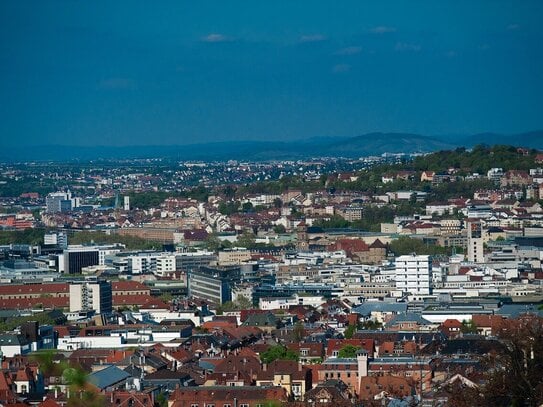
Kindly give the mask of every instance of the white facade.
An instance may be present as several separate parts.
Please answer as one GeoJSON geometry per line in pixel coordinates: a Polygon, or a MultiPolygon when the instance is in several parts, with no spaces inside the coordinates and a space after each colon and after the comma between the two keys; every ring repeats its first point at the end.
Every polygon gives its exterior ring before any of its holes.
{"type": "Polygon", "coordinates": [[[126,211],[130,211],[130,197],[128,196],[124,196],[123,201],[123,209],[126,211]]]}
{"type": "Polygon", "coordinates": [[[478,263],[484,263],[484,245],[483,230],[482,223],[478,221],[471,221],[467,223],[468,243],[467,253],[469,262],[478,263]]]}
{"type": "Polygon", "coordinates": [[[78,349],[91,349],[102,348],[106,349],[111,348],[121,348],[127,346],[125,342],[121,336],[115,336],[105,336],[73,337],[63,337],[58,339],[58,344],[57,349],[67,351],[72,351],[78,349]]]}
{"type": "Polygon", "coordinates": [[[66,233],[64,232],[52,232],[50,233],[45,233],[44,238],[44,245],[48,246],[57,245],[61,247],[62,248],[67,248],[68,243],[68,239],[66,233]]]}
{"type": "Polygon", "coordinates": [[[309,305],[313,307],[317,308],[321,305],[327,301],[322,296],[300,296],[296,294],[291,297],[267,298],[261,298],[259,301],[259,308],[262,310],[266,310],[287,309],[291,306],[298,305],[309,305]]]}
{"type": "Polygon", "coordinates": [[[432,261],[430,256],[426,255],[419,255],[413,254],[397,257],[395,263],[396,264],[395,273],[396,289],[404,293],[410,293],[416,295],[427,295],[431,294],[432,288],[432,261]]]}
{"type": "Polygon", "coordinates": [[[85,282],[80,284],[70,284],[69,289],[70,294],[69,298],[70,304],[70,312],[83,311],[89,311],[93,310],[98,314],[104,312],[111,312],[111,288],[108,284],[92,283],[85,282]]]}
{"type": "Polygon", "coordinates": [[[160,256],[156,258],[156,276],[164,277],[176,271],[176,255],[165,255],[160,256]]]}

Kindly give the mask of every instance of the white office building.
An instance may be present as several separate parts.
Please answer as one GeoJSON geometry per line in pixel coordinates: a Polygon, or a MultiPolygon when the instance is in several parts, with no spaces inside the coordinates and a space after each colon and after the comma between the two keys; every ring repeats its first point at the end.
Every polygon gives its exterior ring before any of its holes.
{"type": "Polygon", "coordinates": [[[431,256],[411,254],[397,257],[395,261],[395,275],[396,289],[404,293],[409,293],[413,295],[429,295],[432,291],[432,261],[431,256]]]}
{"type": "Polygon", "coordinates": [[[70,312],[83,311],[89,311],[94,310],[97,314],[102,313],[108,313],[112,311],[112,296],[111,283],[104,281],[99,281],[95,282],[89,282],[73,283],[69,285],[70,299],[70,312]]]}
{"type": "Polygon", "coordinates": [[[481,222],[477,220],[470,220],[467,224],[468,243],[467,252],[467,257],[469,262],[478,263],[484,263],[484,246],[483,231],[483,227],[481,222]]]}

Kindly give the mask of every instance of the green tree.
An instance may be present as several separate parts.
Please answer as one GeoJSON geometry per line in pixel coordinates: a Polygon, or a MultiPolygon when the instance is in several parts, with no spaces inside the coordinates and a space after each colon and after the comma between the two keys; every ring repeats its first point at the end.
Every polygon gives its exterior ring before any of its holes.
{"type": "Polygon", "coordinates": [[[222,243],[220,239],[214,234],[209,234],[205,242],[206,248],[211,251],[215,252],[222,248],[222,243]]]}
{"type": "Polygon", "coordinates": [[[299,321],[294,325],[293,330],[293,338],[295,342],[301,342],[304,338],[306,334],[305,330],[304,325],[303,323],[299,321]]]}
{"type": "Polygon", "coordinates": [[[242,235],[240,235],[237,240],[236,245],[238,247],[240,247],[251,248],[255,246],[255,241],[256,237],[253,233],[245,231],[242,235]]]}
{"type": "Polygon", "coordinates": [[[240,294],[236,297],[235,302],[235,304],[236,308],[240,310],[249,309],[253,309],[254,307],[252,301],[247,297],[241,294],[240,294]]]}
{"type": "Polygon", "coordinates": [[[447,248],[440,246],[432,244],[425,244],[421,239],[406,237],[408,236],[403,236],[390,242],[390,250],[397,256],[409,254],[414,253],[421,255],[437,255],[450,254],[453,248],[447,248]]]}
{"type": "Polygon", "coordinates": [[[168,405],[168,398],[166,394],[162,392],[160,393],[159,393],[155,400],[156,404],[159,406],[157,407],[167,407],[168,405]]]}
{"type": "Polygon", "coordinates": [[[338,215],[333,215],[327,220],[322,220],[320,219],[314,222],[314,226],[320,227],[324,229],[337,228],[347,228],[351,226],[351,223],[342,217],[338,215]]]}
{"type": "Polygon", "coordinates": [[[245,202],[242,204],[242,208],[243,212],[250,212],[253,208],[253,204],[250,202],[245,202]]]}
{"type": "Polygon", "coordinates": [[[474,320],[468,320],[470,321],[463,320],[462,323],[461,332],[467,334],[474,334],[478,333],[477,326],[473,321],[474,320]]]}
{"type": "Polygon", "coordinates": [[[230,201],[226,202],[220,202],[218,207],[218,211],[222,214],[228,216],[239,212],[240,206],[240,202],[238,201],[230,201]]]}
{"type": "Polygon", "coordinates": [[[355,346],[350,344],[347,344],[340,349],[338,353],[338,357],[341,358],[354,358],[356,357],[356,353],[361,349],[359,346],[355,346]]]}
{"type": "Polygon", "coordinates": [[[383,324],[379,322],[371,320],[367,320],[369,321],[365,321],[362,325],[362,328],[365,329],[370,330],[374,330],[382,328],[383,324]]]}
{"type": "Polygon", "coordinates": [[[285,347],[281,345],[276,345],[269,348],[269,349],[261,353],[260,356],[261,361],[268,364],[276,360],[294,360],[298,361],[299,357],[298,353],[285,347]]]}
{"type": "Polygon", "coordinates": [[[482,364],[484,369],[482,379],[475,388],[466,388],[466,386],[452,385],[447,388],[450,405],[461,406],[501,407],[518,406],[536,407],[543,403],[543,318],[536,315],[525,314],[518,318],[504,321],[496,334],[502,346],[485,355],[482,364]]]}
{"type": "Polygon", "coordinates": [[[344,337],[347,339],[351,339],[356,332],[357,328],[356,325],[349,325],[346,329],[344,333],[344,337]]]}

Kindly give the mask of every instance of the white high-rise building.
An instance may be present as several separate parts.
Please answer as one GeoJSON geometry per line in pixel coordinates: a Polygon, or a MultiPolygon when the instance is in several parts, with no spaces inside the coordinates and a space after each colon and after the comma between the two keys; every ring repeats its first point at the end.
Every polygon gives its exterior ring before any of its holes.
{"type": "Polygon", "coordinates": [[[59,248],[66,249],[68,246],[68,238],[66,233],[64,232],[50,232],[44,234],[44,245],[47,246],[58,246],[59,248]]]}
{"type": "Polygon", "coordinates": [[[108,313],[112,311],[112,296],[111,283],[104,281],[99,281],[95,282],[89,282],[73,283],[69,285],[70,299],[70,312],[85,311],[93,310],[97,313],[108,313]]]}
{"type": "Polygon", "coordinates": [[[70,191],[66,192],[57,192],[51,193],[46,196],[46,213],[52,213],[65,212],[69,211],[73,208],[72,197],[70,191]]]}
{"type": "Polygon", "coordinates": [[[176,271],[176,256],[173,254],[170,255],[164,254],[156,258],[156,275],[160,277],[165,277],[170,274],[176,271]]]}
{"type": "Polygon", "coordinates": [[[409,293],[413,295],[427,295],[431,294],[432,288],[432,261],[431,256],[411,254],[397,257],[395,261],[395,272],[396,289],[404,293],[409,293]]]}
{"type": "Polygon", "coordinates": [[[128,196],[124,196],[123,201],[123,207],[125,211],[130,211],[130,197],[128,196]]]}
{"type": "Polygon", "coordinates": [[[469,262],[480,263],[484,262],[484,248],[483,229],[481,221],[477,220],[468,220],[467,225],[468,249],[467,247],[468,260],[469,262]]]}

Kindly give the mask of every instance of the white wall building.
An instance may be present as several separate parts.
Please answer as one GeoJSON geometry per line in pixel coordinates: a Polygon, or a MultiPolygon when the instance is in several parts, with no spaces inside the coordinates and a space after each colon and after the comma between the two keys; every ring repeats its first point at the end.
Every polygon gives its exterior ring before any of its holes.
{"type": "Polygon", "coordinates": [[[70,284],[69,288],[70,296],[70,312],[83,311],[89,311],[94,310],[97,314],[102,313],[107,313],[112,311],[112,297],[111,284],[104,281],[90,283],[88,282],[70,284]]]}
{"type": "Polygon", "coordinates": [[[410,293],[414,295],[427,295],[431,294],[432,288],[432,261],[430,256],[426,255],[421,255],[412,254],[397,257],[395,263],[395,275],[396,289],[404,293],[410,293]]]}
{"type": "Polygon", "coordinates": [[[480,263],[484,263],[484,246],[483,229],[481,221],[469,221],[467,225],[468,249],[467,247],[468,260],[469,262],[480,263]]]}

